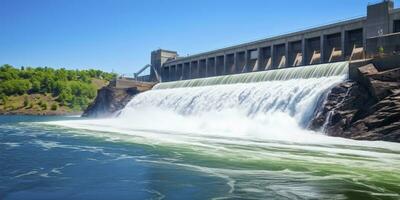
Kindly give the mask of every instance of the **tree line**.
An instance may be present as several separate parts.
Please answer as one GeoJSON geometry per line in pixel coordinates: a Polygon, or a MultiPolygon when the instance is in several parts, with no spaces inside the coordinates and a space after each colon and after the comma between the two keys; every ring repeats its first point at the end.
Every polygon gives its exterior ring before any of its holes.
{"type": "Polygon", "coordinates": [[[59,69],[55,69],[46,67],[36,67],[38,68],[26,67],[16,68],[10,65],[2,65],[0,68],[0,100],[6,101],[7,97],[13,95],[35,94],[39,93],[44,94],[51,94],[62,105],[78,110],[86,108],[91,101],[95,98],[97,90],[95,86],[91,83],[93,79],[100,79],[109,81],[114,78],[116,74],[104,72],[100,70],[88,69],[90,70],[68,70],[63,68],[59,69]]]}

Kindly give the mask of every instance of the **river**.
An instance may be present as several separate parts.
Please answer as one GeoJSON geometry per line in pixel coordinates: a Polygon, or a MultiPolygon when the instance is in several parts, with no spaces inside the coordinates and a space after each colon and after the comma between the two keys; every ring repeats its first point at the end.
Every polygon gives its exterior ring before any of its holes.
{"type": "Polygon", "coordinates": [[[318,106],[332,87],[347,78],[342,73],[333,75],[291,79],[215,85],[197,83],[183,84],[188,87],[174,87],[171,83],[162,90],[163,86],[135,96],[127,106],[113,117],[105,119],[85,119],[77,117],[0,116],[0,199],[400,199],[400,144],[380,141],[358,141],[327,136],[321,131],[307,131],[307,125],[318,106]]]}

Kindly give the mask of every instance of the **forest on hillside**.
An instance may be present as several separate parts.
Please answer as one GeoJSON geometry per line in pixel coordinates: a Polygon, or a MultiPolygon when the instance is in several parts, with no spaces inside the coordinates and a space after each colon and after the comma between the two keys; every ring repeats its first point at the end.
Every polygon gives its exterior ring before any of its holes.
{"type": "Polygon", "coordinates": [[[25,107],[31,107],[28,96],[35,94],[40,94],[52,97],[57,103],[57,105],[49,105],[45,102],[40,101],[42,107],[52,106],[52,109],[57,109],[56,106],[63,106],[68,107],[74,110],[80,110],[85,109],[88,105],[96,96],[97,89],[94,81],[103,80],[101,81],[107,82],[114,78],[116,74],[101,71],[93,69],[85,70],[70,70],[62,68],[60,69],[55,69],[47,67],[23,67],[17,68],[10,65],[2,65],[0,68],[0,105],[7,109],[7,104],[11,105],[9,101],[10,97],[20,96],[24,96],[24,100],[25,107]]]}

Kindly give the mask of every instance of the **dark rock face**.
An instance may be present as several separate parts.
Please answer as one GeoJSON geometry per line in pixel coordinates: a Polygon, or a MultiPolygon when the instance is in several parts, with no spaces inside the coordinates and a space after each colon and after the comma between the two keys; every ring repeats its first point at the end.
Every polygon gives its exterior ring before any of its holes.
{"type": "Polygon", "coordinates": [[[313,130],[319,130],[323,129],[328,135],[361,140],[382,140],[387,141],[400,142],[400,68],[379,72],[372,65],[368,65],[359,69],[361,81],[357,82],[350,81],[342,83],[335,87],[331,90],[321,108],[310,123],[309,128],[313,130]]]}
{"type": "Polygon", "coordinates": [[[137,88],[118,88],[107,86],[99,90],[97,96],[95,100],[85,111],[82,115],[84,117],[108,117],[125,107],[125,106],[134,96],[140,92],[137,88]]]}

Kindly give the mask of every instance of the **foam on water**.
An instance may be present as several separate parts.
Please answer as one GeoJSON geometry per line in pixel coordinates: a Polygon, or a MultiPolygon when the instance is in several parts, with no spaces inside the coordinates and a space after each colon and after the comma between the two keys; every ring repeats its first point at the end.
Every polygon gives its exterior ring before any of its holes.
{"type": "MultiPolygon", "coordinates": [[[[275,138],[297,140],[295,134],[309,131],[303,130],[307,125],[315,110],[317,103],[332,86],[342,81],[346,76],[329,77],[292,80],[209,86],[190,88],[181,88],[158,90],[152,90],[138,95],[119,113],[118,117],[111,119],[75,121],[66,122],[69,126],[93,123],[94,127],[105,125],[104,129],[131,129],[140,130],[191,133],[214,136],[240,137],[275,138]]],[[[53,122],[59,124],[61,122],[53,122]]]]}
{"type": "MultiPolygon", "coordinates": [[[[113,132],[148,138],[153,141],[179,143],[190,137],[217,138],[215,137],[238,138],[249,140],[278,141],[313,144],[332,144],[347,145],[358,144],[364,147],[364,142],[356,142],[344,139],[326,137],[323,133],[313,132],[306,129],[318,106],[324,99],[327,93],[331,88],[347,79],[348,62],[310,66],[299,68],[292,68],[274,72],[262,72],[244,75],[246,79],[235,74],[233,78],[226,77],[222,80],[236,80],[237,84],[225,84],[229,82],[210,86],[210,79],[197,80],[197,87],[183,87],[181,82],[159,84],[157,88],[137,95],[118,113],[117,117],[106,119],[97,119],[50,122],[48,124],[55,124],[74,128],[113,132]],[[264,79],[269,81],[254,81],[264,79]]],[[[376,141],[373,145],[381,146],[376,141]]],[[[398,145],[393,145],[396,150],[398,149],[398,145]]],[[[385,145],[390,148],[392,145],[385,145]]]]}

